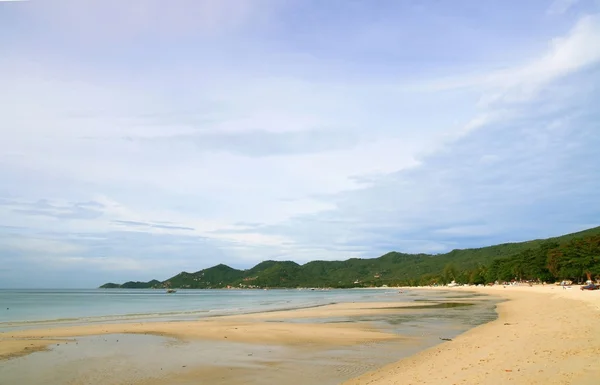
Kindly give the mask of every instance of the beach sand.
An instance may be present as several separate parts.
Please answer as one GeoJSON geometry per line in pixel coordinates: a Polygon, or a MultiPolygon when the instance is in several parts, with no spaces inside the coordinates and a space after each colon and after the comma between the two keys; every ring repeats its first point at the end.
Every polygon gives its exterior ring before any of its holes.
{"type": "Polygon", "coordinates": [[[216,340],[227,339],[234,342],[286,345],[343,345],[397,339],[399,336],[375,330],[364,324],[309,324],[276,322],[272,323],[245,319],[241,316],[232,321],[225,318],[206,319],[199,321],[189,321],[149,322],[118,324],[97,324],[17,331],[0,333],[0,358],[8,358],[26,354],[42,349],[47,345],[59,343],[84,336],[111,334],[147,334],[185,339],[216,340]]]}
{"type": "Polygon", "coordinates": [[[314,345],[339,346],[398,339],[403,337],[377,330],[367,323],[311,323],[310,320],[345,317],[394,314],[400,309],[407,309],[434,306],[437,302],[429,304],[418,302],[413,303],[407,302],[359,302],[334,304],[310,308],[207,318],[194,321],[139,322],[107,324],[90,324],[70,326],[54,326],[46,328],[23,330],[0,333],[0,360],[28,354],[36,351],[43,350],[45,346],[72,340],[76,337],[109,334],[147,334],[185,339],[214,340],[227,339],[234,342],[285,345],[310,346],[314,345]],[[296,320],[309,320],[298,324],[296,320]]]}
{"type": "MultiPolygon", "coordinates": [[[[205,318],[196,321],[140,322],[113,324],[89,324],[74,325],[56,324],[52,326],[29,325],[30,329],[8,331],[0,334],[0,345],[6,358],[15,358],[0,364],[0,378],[8,384],[31,385],[97,384],[110,385],[124,383],[142,385],[165,384],[197,384],[199,379],[209,384],[269,384],[273,383],[334,385],[405,356],[413,354],[437,343],[437,338],[428,337],[437,333],[456,335],[470,327],[460,323],[460,316],[469,316],[473,312],[454,309],[455,318],[450,317],[446,309],[438,307],[439,303],[448,303],[442,294],[428,293],[427,297],[441,302],[405,302],[410,298],[417,299],[423,296],[392,296],[389,303],[346,303],[302,309],[205,318]],[[428,332],[425,338],[409,329],[404,336],[399,327],[389,322],[398,318],[411,319],[415,330],[428,332]],[[25,355],[36,349],[42,349],[49,343],[48,351],[25,355]],[[435,317],[434,324],[420,313],[435,317]],[[445,320],[437,320],[436,314],[444,313],[445,320]]],[[[478,310],[488,317],[493,317],[493,302],[483,300],[478,310]]]]}
{"type": "Polygon", "coordinates": [[[344,385],[370,385],[479,384],[562,384],[595,385],[600,384],[600,291],[582,291],[576,286],[567,290],[551,285],[533,287],[525,286],[464,287],[448,289],[454,291],[471,291],[493,295],[509,300],[498,305],[499,318],[495,321],[474,328],[452,340],[344,383],[344,385]]]}
{"type": "MultiPolygon", "coordinates": [[[[0,357],[5,359],[27,354],[53,344],[53,353],[65,357],[88,352],[80,360],[81,368],[89,366],[89,374],[62,381],[72,374],[73,363],[63,365],[63,375],[45,358],[48,353],[38,353],[10,361],[25,366],[30,356],[39,365],[49,364],[48,372],[57,377],[45,383],[119,383],[119,376],[129,375],[127,382],[140,385],[197,383],[224,384],[269,384],[284,381],[288,384],[335,384],[335,378],[349,379],[344,385],[436,384],[600,384],[600,292],[580,291],[578,287],[567,290],[554,286],[476,287],[405,289],[409,291],[428,290],[433,296],[443,290],[445,297],[434,302],[346,303],[312,308],[201,319],[197,321],[143,322],[120,324],[94,324],[15,331],[0,333],[0,357]],[[455,337],[468,327],[456,331],[451,341],[443,342],[433,333],[426,342],[414,337],[378,328],[370,320],[396,314],[419,314],[423,307],[445,302],[469,302],[486,301],[486,297],[472,294],[485,294],[507,300],[497,304],[498,319],[471,329],[455,337]],[[148,361],[153,368],[168,371],[163,375],[147,376],[148,361]],[[347,323],[318,322],[357,316],[357,321],[347,323]],[[339,377],[322,377],[333,371],[341,371],[339,377]],[[197,359],[202,356],[209,364],[197,366],[197,359]],[[113,376],[109,379],[102,375],[108,366],[113,376]],[[133,349],[128,357],[118,355],[128,349],[133,349]],[[382,367],[381,363],[392,361],[405,358],[382,367]],[[299,370],[305,374],[301,379],[297,375],[299,370]],[[140,374],[131,378],[132,372],[140,374]]],[[[38,384],[39,379],[33,377],[23,383],[38,384]]]]}
{"type": "Polygon", "coordinates": [[[13,358],[0,364],[0,376],[6,384],[33,385],[95,384],[112,385],[127,383],[138,385],[207,383],[213,385],[285,383],[289,385],[335,385],[386,364],[416,353],[439,343],[438,336],[453,337],[472,327],[473,314],[478,324],[494,318],[494,301],[484,297],[472,298],[471,294],[449,295],[438,292],[417,293],[406,292],[384,298],[387,303],[373,302],[344,303],[301,309],[205,318],[194,321],[185,320],[162,322],[153,321],[112,324],[85,324],[25,325],[30,329],[6,331],[0,334],[0,347],[13,358]],[[39,352],[14,358],[18,354],[28,354],[33,340],[42,348],[48,341],[52,340],[47,352],[39,352]]]}
{"type": "Polygon", "coordinates": [[[0,337],[1,344],[0,345],[0,360],[14,358],[41,351],[45,351],[49,345],[58,344],[66,340],[31,338],[18,338],[14,339],[11,337],[0,337]]]}

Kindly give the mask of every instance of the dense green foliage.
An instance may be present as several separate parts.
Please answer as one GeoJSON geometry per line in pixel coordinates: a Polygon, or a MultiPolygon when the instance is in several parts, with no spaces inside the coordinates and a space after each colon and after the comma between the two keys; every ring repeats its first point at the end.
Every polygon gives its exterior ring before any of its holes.
{"type": "Polygon", "coordinates": [[[600,227],[555,238],[517,243],[510,243],[475,249],[454,250],[446,254],[434,255],[391,252],[378,258],[370,259],[353,258],[345,261],[314,261],[301,265],[291,261],[265,261],[247,270],[238,270],[222,264],[193,273],[183,272],[165,281],[130,282],[120,285],[109,283],[102,288],[165,288],[205,288],[244,287],[248,288],[277,287],[289,288],[296,287],[354,287],[375,286],[444,284],[454,280],[460,283],[481,284],[494,281],[525,280],[538,280],[550,282],[555,280],[566,279],[584,282],[588,275],[600,277],[600,227]]]}
{"type": "Polygon", "coordinates": [[[562,244],[555,241],[549,241],[541,244],[538,248],[526,250],[508,258],[494,261],[485,272],[486,280],[535,279],[550,281],[558,279],[569,279],[576,282],[582,282],[586,280],[588,275],[593,278],[600,277],[600,234],[571,240],[562,244]]]}

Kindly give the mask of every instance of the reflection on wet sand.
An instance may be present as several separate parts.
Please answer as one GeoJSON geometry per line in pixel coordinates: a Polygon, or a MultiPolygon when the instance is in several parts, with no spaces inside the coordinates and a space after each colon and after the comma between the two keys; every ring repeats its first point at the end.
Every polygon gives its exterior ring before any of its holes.
{"type": "MultiPolygon", "coordinates": [[[[0,369],[0,377],[8,384],[32,385],[41,383],[51,385],[100,383],[109,385],[126,383],[142,385],[175,384],[197,384],[199,380],[210,385],[229,384],[336,384],[439,343],[441,338],[452,338],[470,328],[495,317],[493,300],[481,300],[469,302],[444,301],[444,296],[437,293],[433,297],[437,302],[418,304],[414,302],[368,303],[352,303],[297,310],[216,318],[209,320],[161,323],[136,323],[140,328],[135,334],[119,332],[118,325],[94,325],[97,329],[70,328],[69,341],[50,346],[48,352],[39,352],[5,361],[0,369]],[[88,335],[80,337],[85,330],[88,335]]],[[[68,331],[58,329],[48,329],[43,336],[67,338],[68,331]]],[[[22,333],[36,336],[35,331],[28,330],[22,333]]]]}

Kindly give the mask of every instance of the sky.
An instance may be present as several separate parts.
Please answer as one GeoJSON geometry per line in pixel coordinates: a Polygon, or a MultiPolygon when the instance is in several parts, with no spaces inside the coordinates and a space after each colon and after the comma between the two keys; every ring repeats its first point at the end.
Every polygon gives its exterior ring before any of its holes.
{"type": "Polygon", "coordinates": [[[600,226],[600,0],[517,1],[493,0],[366,1],[352,0],[129,0],[0,1],[0,287],[95,287],[110,281],[165,279],[182,271],[192,272],[220,263],[244,269],[266,259],[299,261],[376,257],[389,251],[441,253],[456,249],[554,236],[600,226]]]}

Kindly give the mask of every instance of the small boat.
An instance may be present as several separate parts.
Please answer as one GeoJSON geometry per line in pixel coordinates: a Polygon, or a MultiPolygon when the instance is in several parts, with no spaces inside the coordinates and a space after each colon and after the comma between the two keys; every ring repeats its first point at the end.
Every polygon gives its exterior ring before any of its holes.
{"type": "Polygon", "coordinates": [[[176,293],[177,290],[173,289],[167,289],[166,293],[176,293]]]}

